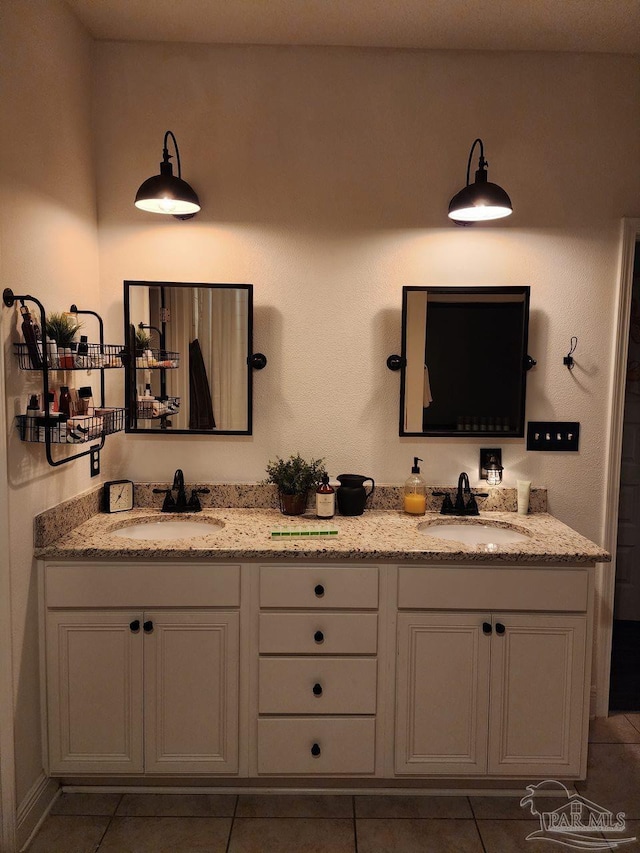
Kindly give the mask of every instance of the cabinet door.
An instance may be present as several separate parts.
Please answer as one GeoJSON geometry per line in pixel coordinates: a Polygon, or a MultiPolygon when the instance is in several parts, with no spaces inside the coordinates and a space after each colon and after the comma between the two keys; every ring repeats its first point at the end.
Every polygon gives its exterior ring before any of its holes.
{"type": "Polygon", "coordinates": [[[47,679],[50,770],[52,774],[71,773],[140,773],[143,768],[142,725],[143,642],[140,611],[87,611],[49,611],[47,615],[47,679]]]}
{"type": "Polygon", "coordinates": [[[398,661],[396,693],[395,772],[400,775],[478,774],[486,771],[489,665],[491,637],[483,633],[483,624],[490,621],[490,616],[476,613],[468,614],[411,614],[406,613],[398,615],[398,661]]]}
{"type": "Polygon", "coordinates": [[[238,685],[239,613],[216,611],[167,611],[144,611],[145,635],[145,768],[147,772],[180,773],[238,773],[238,685]]]}
{"type": "Polygon", "coordinates": [[[491,714],[489,745],[489,773],[493,775],[570,775],[579,773],[583,738],[583,722],[586,639],[586,616],[514,615],[493,614],[493,623],[490,700],[491,714]]]}

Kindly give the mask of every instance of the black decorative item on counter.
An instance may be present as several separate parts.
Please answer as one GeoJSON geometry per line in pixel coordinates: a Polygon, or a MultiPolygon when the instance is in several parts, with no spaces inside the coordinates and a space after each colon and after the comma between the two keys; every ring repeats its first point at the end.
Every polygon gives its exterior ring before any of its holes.
{"type": "Polygon", "coordinates": [[[363,514],[367,500],[373,493],[375,489],[375,483],[373,478],[367,476],[350,474],[343,474],[336,477],[340,484],[336,492],[336,497],[339,511],[341,515],[348,516],[357,516],[363,514]],[[368,492],[363,484],[369,480],[371,484],[371,488],[368,492]]]}

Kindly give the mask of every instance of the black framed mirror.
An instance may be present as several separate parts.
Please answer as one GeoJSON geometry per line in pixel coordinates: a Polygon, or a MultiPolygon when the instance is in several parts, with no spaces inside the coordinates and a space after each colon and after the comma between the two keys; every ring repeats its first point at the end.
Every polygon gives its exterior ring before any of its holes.
{"type": "Polygon", "coordinates": [[[245,435],[252,433],[252,364],[253,286],[249,284],[219,284],[147,281],[124,281],[124,311],[125,337],[132,355],[126,375],[127,433],[152,433],[245,435]]]}
{"type": "Polygon", "coordinates": [[[527,353],[530,287],[403,287],[401,379],[399,435],[403,436],[484,437],[522,437],[524,433],[526,374],[533,362],[527,353]]]}

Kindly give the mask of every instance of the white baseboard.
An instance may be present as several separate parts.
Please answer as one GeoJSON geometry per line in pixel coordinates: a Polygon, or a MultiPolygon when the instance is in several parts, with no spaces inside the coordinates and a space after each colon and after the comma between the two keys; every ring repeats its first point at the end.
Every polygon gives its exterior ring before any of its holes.
{"type": "Polygon", "coordinates": [[[47,777],[43,772],[34,783],[32,787],[18,807],[17,814],[17,849],[21,851],[27,846],[49,813],[60,792],[60,786],[58,781],[47,777]]]}

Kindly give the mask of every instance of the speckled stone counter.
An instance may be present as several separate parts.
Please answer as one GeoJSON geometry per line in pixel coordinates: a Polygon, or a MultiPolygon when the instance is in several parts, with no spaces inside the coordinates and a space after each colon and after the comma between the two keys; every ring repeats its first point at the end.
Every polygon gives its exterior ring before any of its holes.
{"type": "Polygon", "coordinates": [[[525,516],[510,512],[483,512],[476,518],[444,517],[432,511],[421,517],[410,516],[395,510],[371,510],[358,517],[337,516],[328,523],[339,533],[331,538],[284,540],[270,538],[271,530],[284,527],[326,528],[328,524],[312,516],[287,517],[272,509],[250,509],[234,508],[206,509],[197,514],[164,514],[148,508],[138,508],[115,515],[95,514],[58,539],[35,549],[36,557],[52,560],[87,559],[118,559],[175,560],[187,558],[219,560],[263,560],[294,561],[299,559],[424,562],[473,562],[581,565],[609,561],[609,554],[547,513],[540,512],[525,516]],[[217,521],[224,525],[197,537],[158,541],[138,540],[114,535],[114,530],[136,523],[149,523],[164,519],[195,522],[217,521]],[[454,522],[511,528],[528,536],[527,541],[512,544],[469,545],[437,538],[437,525],[454,522]],[[420,532],[417,525],[426,523],[433,525],[433,535],[420,532]]]}

